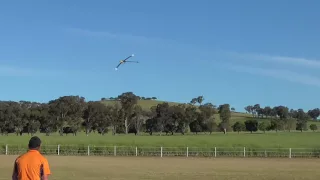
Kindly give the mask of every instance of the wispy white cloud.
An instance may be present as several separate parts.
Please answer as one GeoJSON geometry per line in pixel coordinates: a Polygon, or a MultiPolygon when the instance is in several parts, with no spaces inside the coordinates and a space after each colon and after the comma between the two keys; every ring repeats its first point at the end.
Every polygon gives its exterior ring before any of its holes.
{"type": "MultiPolygon", "coordinates": [[[[206,50],[210,53],[216,53],[232,57],[238,59],[257,61],[271,62],[276,63],[284,63],[293,65],[297,65],[312,68],[320,68],[320,60],[314,59],[301,58],[293,57],[279,56],[275,55],[275,56],[265,54],[249,53],[243,53],[228,51],[214,50],[216,51],[206,50]]],[[[169,44],[174,43],[175,45],[180,44],[180,46],[188,46],[188,44],[179,42],[175,41],[171,39],[167,39],[152,37],[140,36],[128,34],[117,33],[93,31],[85,29],[77,28],[66,28],[67,31],[73,33],[84,35],[86,36],[99,37],[113,38],[137,42],[148,42],[148,43],[152,42],[156,43],[160,41],[165,42],[163,43],[169,44]]],[[[198,46],[198,49],[202,49],[202,51],[207,51],[202,48],[198,46]]],[[[189,44],[191,46],[195,49],[194,45],[189,44]]]]}
{"type": "Polygon", "coordinates": [[[40,69],[21,67],[16,66],[2,65],[0,63],[0,76],[15,77],[24,77],[39,76],[37,77],[46,76],[57,76],[62,74],[58,72],[46,69],[40,69]]]}
{"type": "Polygon", "coordinates": [[[268,69],[253,67],[251,66],[255,63],[250,63],[250,66],[246,65],[242,62],[239,61],[235,64],[229,63],[225,63],[223,56],[231,60],[240,59],[245,61],[248,60],[252,62],[261,62],[292,65],[308,68],[313,68],[320,69],[320,60],[303,58],[291,57],[272,55],[252,53],[243,53],[221,50],[216,50],[212,51],[201,47],[196,47],[192,44],[188,44],[179,42],[169,39],[158,38],[132,35],[128,34],[122,34],[106,32],[100,32],[88,30],[77,28],[68,28],[67,31],[78,34],[86,36],[112,38],[119,39],[127,41],[147,43],[153,43],[155,44],[161,41],[163,44],[176,46],[183,47],[191,47],[194,51],[196,48],[199,55],[207,54],[208,56],[214,54],[218,56],[222,60],[214,60],[218,62],[216,63],[222,62],[229,65],[225,67],[235,71],[241,72],[261,75],[298,83],[307,85],[311,85],[315,86],[320,87],[320,78],[313,76],[302,74],[289,70],[291,66],[285,66],[285,69],[268,69]],[[240,64],[242,65],[235,65],[240,64]]]}
{"type": "Polygon", "coordinates": [[[292,57],[280,56],[274,56],[262,54],[246,53],[228,52],[225,54],[228,54],[235,58],[245,59],[255,61],[260,61],[278,63],[285,63],[289,65],[297,65],[301,67],[302,66],[310,68],[320,68],[320,60],[303,58],[292,57]]]}
{"type": "Polygon", "coordinates": [[[121,33],[116,33],[105,31],[93,31],[85,29],[77,28],[66,28],[66,31],[70,33],[82,35],[86,36],[97,37],[102,37],[115,39],[119,39],[128,41],[139,42],[152,42],[167,41],[171,41],[169,40],[165,40],[161,38],[151,37],[141,36],[129,34],[121,33]]]}
{"type": "Polygon", "coordinates": [[[65,28],[64,30],[70,34],[84,36],[98,38],[102,38],[113,39],[119,41],[127,42],[136,44],[137,45],[145,45],[149,47],[157,47],[155,48],[163,47],[171,49],[172,48],[180,48],[178,49],[185,48],[190,48],[190,47],[194,48],[194,45],[190,45],[185,43],[182,43],[172,39],[163,38],[146,36],[142,35],[135,35],[127,33],[118,33],[106,31],[94,31],[86,29],[78,28],[65,28]]]}
{"type": "Polygon", "coordinates": [[[34,74],[34,71],[30,69],[17,67],[2,65],[0,65],[0,76],[29,76],[34,74]]]}
{"type": "Polygon", "coordinates": [[[254,67],[238,65],[229,65],[228,68],[235,71],[259,75],[267,76],[272,77],[278,79],[289,81],[302,84],[315,86],[320,87],[320,78],[313,76],[308,75],[294,72],[286,69],[267,69],[254,67]]]}
{"type": "Polygon", "coordinates": [[[277,56],[275,56],[271,58],[273,59],[273,60],[287,63],[291,63],[299,65],[303,65],[309,67],[316,68],[320,68],[320,60],[313,60],[302,58],[285,57],[277,56]]]}
{"type": "Polygon", "coordinates": [[[112,38],[116,38],[119,37],[115,34],[107,32],[102,32],[90,31],[85,29],[75,28],[67,28],[65,29],[69,32],[78,34],[88,36],[104,37],[112,38]]]}

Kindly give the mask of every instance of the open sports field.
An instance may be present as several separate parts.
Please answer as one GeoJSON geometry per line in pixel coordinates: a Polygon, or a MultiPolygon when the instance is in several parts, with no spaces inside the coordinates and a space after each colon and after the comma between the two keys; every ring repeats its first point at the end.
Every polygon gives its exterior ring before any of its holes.
{"type": "MultiPolygon", "coordinates": [[[[110,133],[104,136],[97,134],[91,134],[88,136],[82,133],[76,136],[70,135],[59,136],[58,134],[53,134],[50,136],[45,136],[42,134],[37,134],[42,140],[44,145],[79,145],[114,146],[114,145],[118,146],[159,147],[161,146],[166,147],[240,147],[263,148],[319,148],[320,146],[319,141],[320,133],[316,132],[281,132],[275,133],[259,133],[229,133],[225,135],[222,133],[205,134],[197,135],[184,135],[165,136],[167,135],[160,136],[156,135],[152,136],[146,135],[141,136],[127,135],[118,135],[112,136],[110,133]]],[[[0,145],[10,144],[8,145],[26,145],[30,137],[26,134],[22,136],[16,136],[11,134],[8,136],[1,136],[0,141],[0,145]]]]}
{"type": "MultiPolygon", "coordinates": [[[[177,158],[121,158],[117,157],[113,158],[89,157],[65,157],[47,156],[51,167],[52,173],[51,180],[96,180],[100,179],[111,180],[164,180],[192,180],[196,179],[207,180],[234,180],[292,180],[297,179],[302,180],[318,180],[320,176],[320,160],[292,159],[213,159],[199,158],[195,159],[177,158]]],[[[0,179],[6,180],[11,178],[12,166],[14,159],[18,156],[0,156],[1,161],[0,168],[0,179]]]]}

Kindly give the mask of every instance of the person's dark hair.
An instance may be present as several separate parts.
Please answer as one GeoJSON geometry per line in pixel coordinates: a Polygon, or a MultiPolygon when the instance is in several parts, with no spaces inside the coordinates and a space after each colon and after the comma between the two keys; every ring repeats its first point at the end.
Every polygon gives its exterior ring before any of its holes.
{"type": "Polygon", "coordinates": [[[36,149],[40,147],[41,143],[40,137],[39,139],[37,136],[35,136],[33,137],[29,140],[29,144],[28,145],[29,149],[36,149]]]}

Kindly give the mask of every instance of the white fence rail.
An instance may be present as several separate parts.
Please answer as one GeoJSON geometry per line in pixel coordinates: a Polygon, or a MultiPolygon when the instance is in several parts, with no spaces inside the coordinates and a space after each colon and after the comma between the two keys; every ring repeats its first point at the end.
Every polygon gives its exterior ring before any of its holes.
{"type": "MultiPolygon", "coordinates": [[[[272,157],[295,158],[320,158],[320,148],[274,148],[260,148],[238,147],[202,147],[204,148],[196,147],[147,147],[113,146],[98,146],[90,145],[86,146],[76,145],[42,145],[41,152],[46,155],[75,156],[147,156],[170,157],[174,156],[189,157],[258,157],[266,157],[264,158],[272,157]]],[[[27,149],[25,146],[17,145],[2,145],[0,148],[0,155],[18,155],[27,151],[27,149]]]]}

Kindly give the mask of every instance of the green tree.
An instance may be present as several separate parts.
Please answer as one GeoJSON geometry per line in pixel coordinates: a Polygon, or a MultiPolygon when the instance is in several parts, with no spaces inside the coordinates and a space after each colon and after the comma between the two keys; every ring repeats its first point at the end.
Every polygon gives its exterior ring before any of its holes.
{"type": "Polygon", "coordinates": [[[198,96],[197,99],[197,104],[198,102],[200,106],[201,106],[204,100],[204,97],[202,96],[198,96]]]}
{"type": "Polygon", "coordinates": [[[233,126],[232,125],[233,131],[238,132],[238,133],[245,130],[245,126],[243,122],[237,121],[233,126]]]}
{"type": "Polygon", "coordinates": [[[273,119],[270,121],[270,125],[268,129],[269,130],[275,130],[277,133],[279,129],[279,121],[275,119],[273,119]]]}
{"type": "Polygon", "coordinates": [[[142,107],[139,105],[135,105],[132,117],[132,119],[135,131],[135,135],[139,135],[140,132],[143,124],[146,119],[147,119],[148,113],[142,110],[142,107]]]}
{"type": "Polygon", "coordinates": [[[310,128],[313,132],[317,130],[318,128],[316,124],[312,124],[311,123],[310,128]]]}
{"type": "Polygon", "coordinates": [[[6,135],[7,135],[11,132],[15,132],[15,124],[14,120],[16,116],[15,115],[13,111],[13,108],[11,107],[14,102],[12,101],[2,101],[0,104],[0,124],[1,134],[6,135]]]}
{"type": "Polygon", "coordinates": [[[161,136],[163,131],[164,133],[165,127],[168,123],[169,124],[172,119],[171,117],[170,108],[169,104],[166,102],[159,104],[156,107],[155,112],[156,110],[156,114],[155,118],[157,123],[157,126],[160,132],[160,134],[161,136]]]}
{"type": "Polygon", "coordinates": [[[186,116],[186,113],[185,106],[181,104],[177,105],[174,105],[170,107],[171,111],[171,117],[175,123],[176,129],[176,131],[181,133],[183,136],[186,133],[188,125],[189,125],[189,121],[186,116]]]}
{"type": "Polygon", "coordinates": [[[128,134],[128,131],[131,124],[130,117],[132,117],[132,116],[134,112],[134,108],[138,101],[138,97],[132,92],[125,92],[118,96],[118,100],[119,98],[121,105],[122,110],[123,108],[124,116],[124,121],[125,133],[128,134]]]}
{"type": "Polygon", "coordinates": [[[317,120],[317,119],[320,115],[320,109],[319,108],[315,108],[315,109],[310,110],[309,109],[308,114],[313,120],[317,120]]]}
{"type": "Polygon", "coordinates": [[[267,118],[272,115],[272,108],[270,106],[266,106],[265,108],[264,106],[264,114],[266,117],[267,118]]]}
{"type": "Polygon", "coordinates": [[[266,131],[266,129],[267,131],[270,126],[270,124],[268,122],[264,121],[262,123],[261,121],[258,125],[258,128],[259,130],[264,132],[265,134],[266,131]]]}
{"type": "Polygon", "coordinates": [[[160,130],[158,126],[157,117],[157,106],[152,106],[150,109],[149,116],[148,116],[149,118],[147,119],[145,124],[146,128],[146,132],[148,132],[152,137],[153,133],[154,132],[159,132],[160,130]]]}
{"type": "Polygon", "coordinates": [[[231,116],[230,105],[228,104],[222,104],[224,105],[220,105],[218,109],[220,111],[218,111],[220,115],[220,118],[222,122],[221,123],[222,129],[223,127],[224,134],[226,134],[228,127],[229,129],[230,123],[229,123],[231,116]]]}
{"type": "MultiPolygon", "coordinates": [[[[96,115],[92,117],[93,119],[94,124],[93,127],[102,135],[106,135],[104,134],[108,132],[108,127],[109,127],[115,119],[115,122],[118,118],[117,116],[114,120],[113,117],[113,107],[111,106],[101,106],[99,105],[98,111],[96,115]]],[[[115,131],[112,132],[115,133],[115,131]]]]}
{"type": "Polygon", "coordinates": [[[39,129],[41,124],[40,123],[41,119],[42,120],[41,108],[42,104],[33,102],[35,103],[30,103],[27,108],[24,109],[24,115],[27,120],[27,127],[28,134],[31,134],[33,136],[39,129]]]}
{"type": "Polygon", "coordinates": [[[84,122],[83,125],[85,126],[86,130],[86,135],[88,136],[92,129],[94,125],[94,120],[97,120],[97,117],[101,117],[101,114],[105,112],[107,107],[103,104],[101,102],[95,101],[89,101],[86,105],[83,115],[84,122]]]}
{"type": "Polygon", "coordinates": [[[205,103],[204,105],[200,105],[199,108],[200,111],[198,119],[199,123],[201,127],[202,131],[211,133],[213,132],[216,125],[216,123],[214,123],[215,119],[215,117],[214,115],[218,113],[216,106],[215,106],[211,103],[205,103]]]}
{"type": "Polygon", "coordinates": [[[245,122],[245,126],[246,130],[252,132],[250,133],[255,132],[258,130],[258,121],[256,120],[246,120],[245,122]]]}
{"type": "Polygon", "coordinates": [[[287,107],[283,106],[278,106],[276,107],[275,108],[276,112],[280,119],[280,120],[284,120],[288,119],[289,113],[289,109],[287,107]]]}
{"type": "Polygon", "coordinates": [[[289,111],[288,107],[282,106],[278,106],[274,107],[274,109],[276,113],[276,114],[279,118],[277,122],[276,121],[277,129],[275,130],[277,130],[284,129],[282,130],[286,129],[287,126],[288,128],[288,123],[290,118],[289,117],[289,111]]]}
{"type": "Polygon", "coordinates": [[[191,105],[195,105],[197,103],[198,99],[197,98],[193,98],[190,102],[191,105]]]}
{"type": "Polygon", "coordinates": [[[191,132],[198,134],[198,133],[202,131],[202,128],[198,120],[196,120],[190,123],[190,128],[191,132]]]}
{"type": "Polygon", "coordinates": [[[49,102],[49,115],[53,117],[56,120],[58,129],[59,129],[60,135],[63,136],[63,127],[67,126],[68,121],[72,121],[69,119],[76,121],[81,117],[82,117],[85,106],[85,99],[84,97],[74,96],[64,96],[57,99],[53,100],[49,102]]]}
{"type": "Polygon", "coordinates": [[[260,104],[255,104],[253,107],[253,112],[254,116],[259,116],[258,113],[259,110],[261,109],[260,104]]]}
{"type": "Polygon", "coordinates": [[[27,125],[27,115],[26,117],[24,111],[26,111],[26,107],[23,107],[23,105],[19,103],[15,102],[10,102],[8,106],[7,107],[7,113],[9,120],[13,122],[13,124],[16,135],[22,135],[23,128],[27,125]]]}
{"type": "Polygon", "coordinates": [[[214,132],[218,130],[218,126],[216,122],[213,121],[215,120],[211,120],[206,123],[207,129],[207,130],[211,135],[213,131],[214,132]]]}
{"type": "Polygon", "coordinates": [[[199,121],[200,120],[199,115],[200,117],[200,113],[199,113],[197,108],[194,106],[188,106],[185,110],[186,119],[188,120],[189,124],[190,131],[197,134],[197,133],[202,131],[202,128],[199,121]]]}
{"type": "Polygon", "coordinates": [[[57,131],[58,127],[58,122],[56,121],[56,117],[49,113],[49,105],[45,103],[42,103],[38,108],[39,113],[38,117],[40,122],[40,132],[45,133],[47,137],[48,136],[52,133],[57,131]]]}
{"type": "MultiPolygon", "coordinates": [[[[112,127],[112,134],[115,135],[117,131],[121,126],[123,122],[125,119],[125,113],[123,108],[121,108],[119,104],[115,104],[114,106],[107,106],[107,108],[106,112],[109,113],[109,118],[110,124],[112,127]]],[[[104,120],[100,120],[100,123],[104,125],[107,124],[109,124],[104,120]]]]}
{"type": "Polygon", "coordinates": [[[296,130],[300,130],[302,132],[303,130],[307,130],[307,121],[309,117],[307,113],[305,113],[303,109],[298,109],[297,113],[295,115],[296,120],[297,118],[297,123],[296,130]]]}
{"type": "Polygon", "coordinates": [[[66,117],[67,127],[69,127],[74,136],[76,136],[78,131],[80,130],[82,122],[83,122],[83,118],[77,116],[75,117],[66,117]]]}
{"type": "Polygon", "coordinates": [[[250,106],[247,106],[244,108],[246,111],[247,112],[253,115],[251,116],[255,116],[254,115],[253,111],[254,113],[253,106],[249,105],[250,106]]]}
{"type": "Polygon", "coordinates": [[[201,105],[199,107],[200,113],[202,114],[204,119],[206,120],[214,117],[214,115],[218,113],[217,110],[214,105],[210,103],[205,103],[207,104],[201,105]]]}

